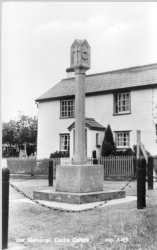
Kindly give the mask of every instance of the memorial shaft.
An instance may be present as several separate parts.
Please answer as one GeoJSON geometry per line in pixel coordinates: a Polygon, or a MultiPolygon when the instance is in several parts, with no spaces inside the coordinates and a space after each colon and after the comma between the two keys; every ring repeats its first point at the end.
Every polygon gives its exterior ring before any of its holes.
{"type": "Polygon", "coordinates": [[[76,77],[75,80],[75,147],[74,160],[74,164],[85,164],[87,163],[86,150],[86,146],[85,139],[86,141],[85,134],[85,70],[83,69],[78,69],[80,68],[76,69],[75,70],[76,77]]]}
{"type": "Polygon", "coordinates": [[[75,79],[75,121],[74,152],[74,158],[73,162],[76,166],[77,165],[87,164],[87,153],[86,143],[85,122],[85,80],[86,76],[85,75],[86,71],[90,69],[90,47],[87,41],[83,40],[75,39],[71,47],[70,57],[71,59],[70,66],[72,66],[68,69],[67,69],[70,73],[70,71],[74,71],[76,76],[75,79]]]}

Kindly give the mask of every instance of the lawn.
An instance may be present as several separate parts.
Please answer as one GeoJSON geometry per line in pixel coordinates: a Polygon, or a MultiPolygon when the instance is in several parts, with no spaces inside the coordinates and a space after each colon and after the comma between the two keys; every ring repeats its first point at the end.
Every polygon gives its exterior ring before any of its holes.
{"type": "MultiPolygon", "coordinates": [[[[16,199],[24,198],[11,188],[10,193],[9,230],[9,244],[16,242],[17,239],[24,239],[24,243],[15,243],[26,247],[24,248],[27,250],[53,250],[66,249],[70,250],[75,249],[91,250],[110,249],[132,249],[153,250],[157,249],[157,187],[155,182],[155,186],[154,190],[147,190],[147,208],[138,211],[136,201],[127,203],[103,207],[90,211],[76,213],[56,212],[39,206],[35,204],[23,203],[12,201],[16,199]],[[39,240],[48,241],[46,242],[30,242],[30,238],[39,240]]],[[[28,195],[32,196],[33,190],[41,189],[47,187],[47,180],[30,180],[32,181],[18,182],[14,182],[14,184],[28,195]]],[[[118,181],[114,182],[106,181],[103,186],[107,189],[120,189],[127,183],[118,181]]],[[[136,195],[136,183],[134,180],[126,189],[127,195],[136,195]]]]}

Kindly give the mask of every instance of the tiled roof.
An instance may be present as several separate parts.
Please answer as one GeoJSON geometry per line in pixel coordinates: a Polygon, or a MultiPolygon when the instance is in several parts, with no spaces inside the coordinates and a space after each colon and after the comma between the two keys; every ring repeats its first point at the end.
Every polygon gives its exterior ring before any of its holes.
{"type": "MultiPolygon", "coordinates": [[[[129,88],[146,87],[157,84],[157,64],[150,64],[152,65],[148,65],[135,67],[119,70],[102,73],[89,75],[86,75],[85,90],[86,95],[90,95],[99,93],[107,91],[112,91],[120,89],[129,88]]],[[[72,78],[68,78],[64,79],[44,94],[35,100],[38,101],[53,99],[62,97],[67,96],[75,95],[75,79],[74,77],[72,78]]]]}
{"type": "MultiPolygon", "coordinates": [[[[106,128],[97,122],[92,118],[85,118],[85,126],[92,130],[95,130],[104,131],[105,129],[106,128]]],[[[68,128],[69,131],[75,127],[75,122],[73,122],[68,128]]]]}

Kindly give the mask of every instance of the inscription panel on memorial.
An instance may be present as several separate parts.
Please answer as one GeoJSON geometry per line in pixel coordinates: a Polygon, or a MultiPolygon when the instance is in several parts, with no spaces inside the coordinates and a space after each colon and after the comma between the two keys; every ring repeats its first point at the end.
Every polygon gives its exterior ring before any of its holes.
{"type": "Polygon", "coordinates": [[[69,192],[78,192],[80,191],[79,186],[80,186],[79,179],[78,168],[73,166],[69,166],[65,165],[67,166],[57,166],[56,183],[56,191],[69,192]]]}
{"type": "Polygon", "coordinates": [[[90,192],[103,191],[103,183],[104,175],[103,166],[99,165],[93,165],[89,166],[83,166],[81,170],[81,192],[90,192]]]}

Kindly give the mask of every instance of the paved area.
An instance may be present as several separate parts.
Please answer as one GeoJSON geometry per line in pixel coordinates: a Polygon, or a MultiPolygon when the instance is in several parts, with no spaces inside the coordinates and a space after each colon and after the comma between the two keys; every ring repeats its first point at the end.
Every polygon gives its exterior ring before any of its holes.
{"type": "MultiPolygon", "coordinates": [[[[137,183],[136,181],[132,181],[125,189],[126,193],[126,198],[112,200],[107,202],[108,203],[103,204],[105,202],[99,202],[84,204],[78,205],[74,204],[68,204],[56,202],[44,201],[38,201],[40,202],[51,207],[59,208],[68,210],[74,210],[76,211],[85,209],[92,208],[99,205],[101,203],[103,207],[123,203],[135,201],[137,200],[137,183]]],[[[27,194],[32,197],[33,195],[33,191],[35,191],[43,189],[47,189],[51,188],[48,185],[48,180],[46,179],[34,179],[30,180],[22,181],[22,179],[11,179],[10,181],[17,187],[21,190],[23,191],[27,194]]],[[[128,182],[129,181],[104,181],[104,190],[121,190],[128,182]]],[[[15,195],[10,195],[10,202],[21,203],[27,203],[36,204],[28,199],[26,199],[22,196],[16,196],[16,192],[16,191],[11,189],[10,191],[12,191],[15,195]]],[[[154,182],[154,190],[148,190],[147,183],[146,186],[146,196],[148,197],[157,195],[157,182],[154,182]]],[[[54,189],[55,191],[55,179],[54,182],[54,189]]]]}
{"type": "MultiPolygon", "coordinates": [[[[72,204],[63,203],[55,202],[44,201],[38,200],[41,203],[48,206],[58,208],[69,210],[73,210],[75,211],[82,210],[90,208],[92,208],[101,204],[104,204],[101,207],[103,207],[123,203],[135,201],[137,200],[137,197],[135,196],[127,196],[126,198],[111,200],[112,201],[107,201],[107,203],[102,202],[98,202],[83,204],[78,205],[72,204]]],[[[11,202],[26,203],[36,204],[32,201],[30,200],[23,198],[25,199],[19,199],[11,200],[11,202]]]]}
{"type": "MultiPolygon", "coordinates": [[[[39,202],[40,202],[51,207],[59,208],[69,210],[74,210],[76,211],[85,209],[92,208],[101,204],[103,204],[102,206],[116,205],[117,204],[135,201],[137,200],[137,196],[133,196],[127,195],[126,198],[119,199],[115,199],[110,201],[107,201],[107,203],[103,202],[98,202],[83,204],[71,204],[55,202],[39,200],[39,202]]],[[[15,180],[16,179],[12,179],[11,182],[20,189],[26,191],[27,194],[28,189],[33,188],[33,189],[30,196],[31,196],[32,198],[34,189],[35,191],[43,189],[49,189],[48,184],[48,180],[44,179],[43,180],[39,179],[35,179],[24,181],[23,181],[19,179],[15,180]]],[[[129,181],[104,181],[104,190],[120,190],[129,181]]],[[[10,196],[10,202],[23,203],[28,203],[35,204],[34,202],[21,196],[21,198],[12,197],[12,199],[10,196]]],[[[135,180],[134,182],[131,183],[132,189],[134,189],[136,194],[136,188],[137,184],[135,180]]],[[[54,182],[54,187],[51,188],[55,190],[55,179],[54,182]]]]}

